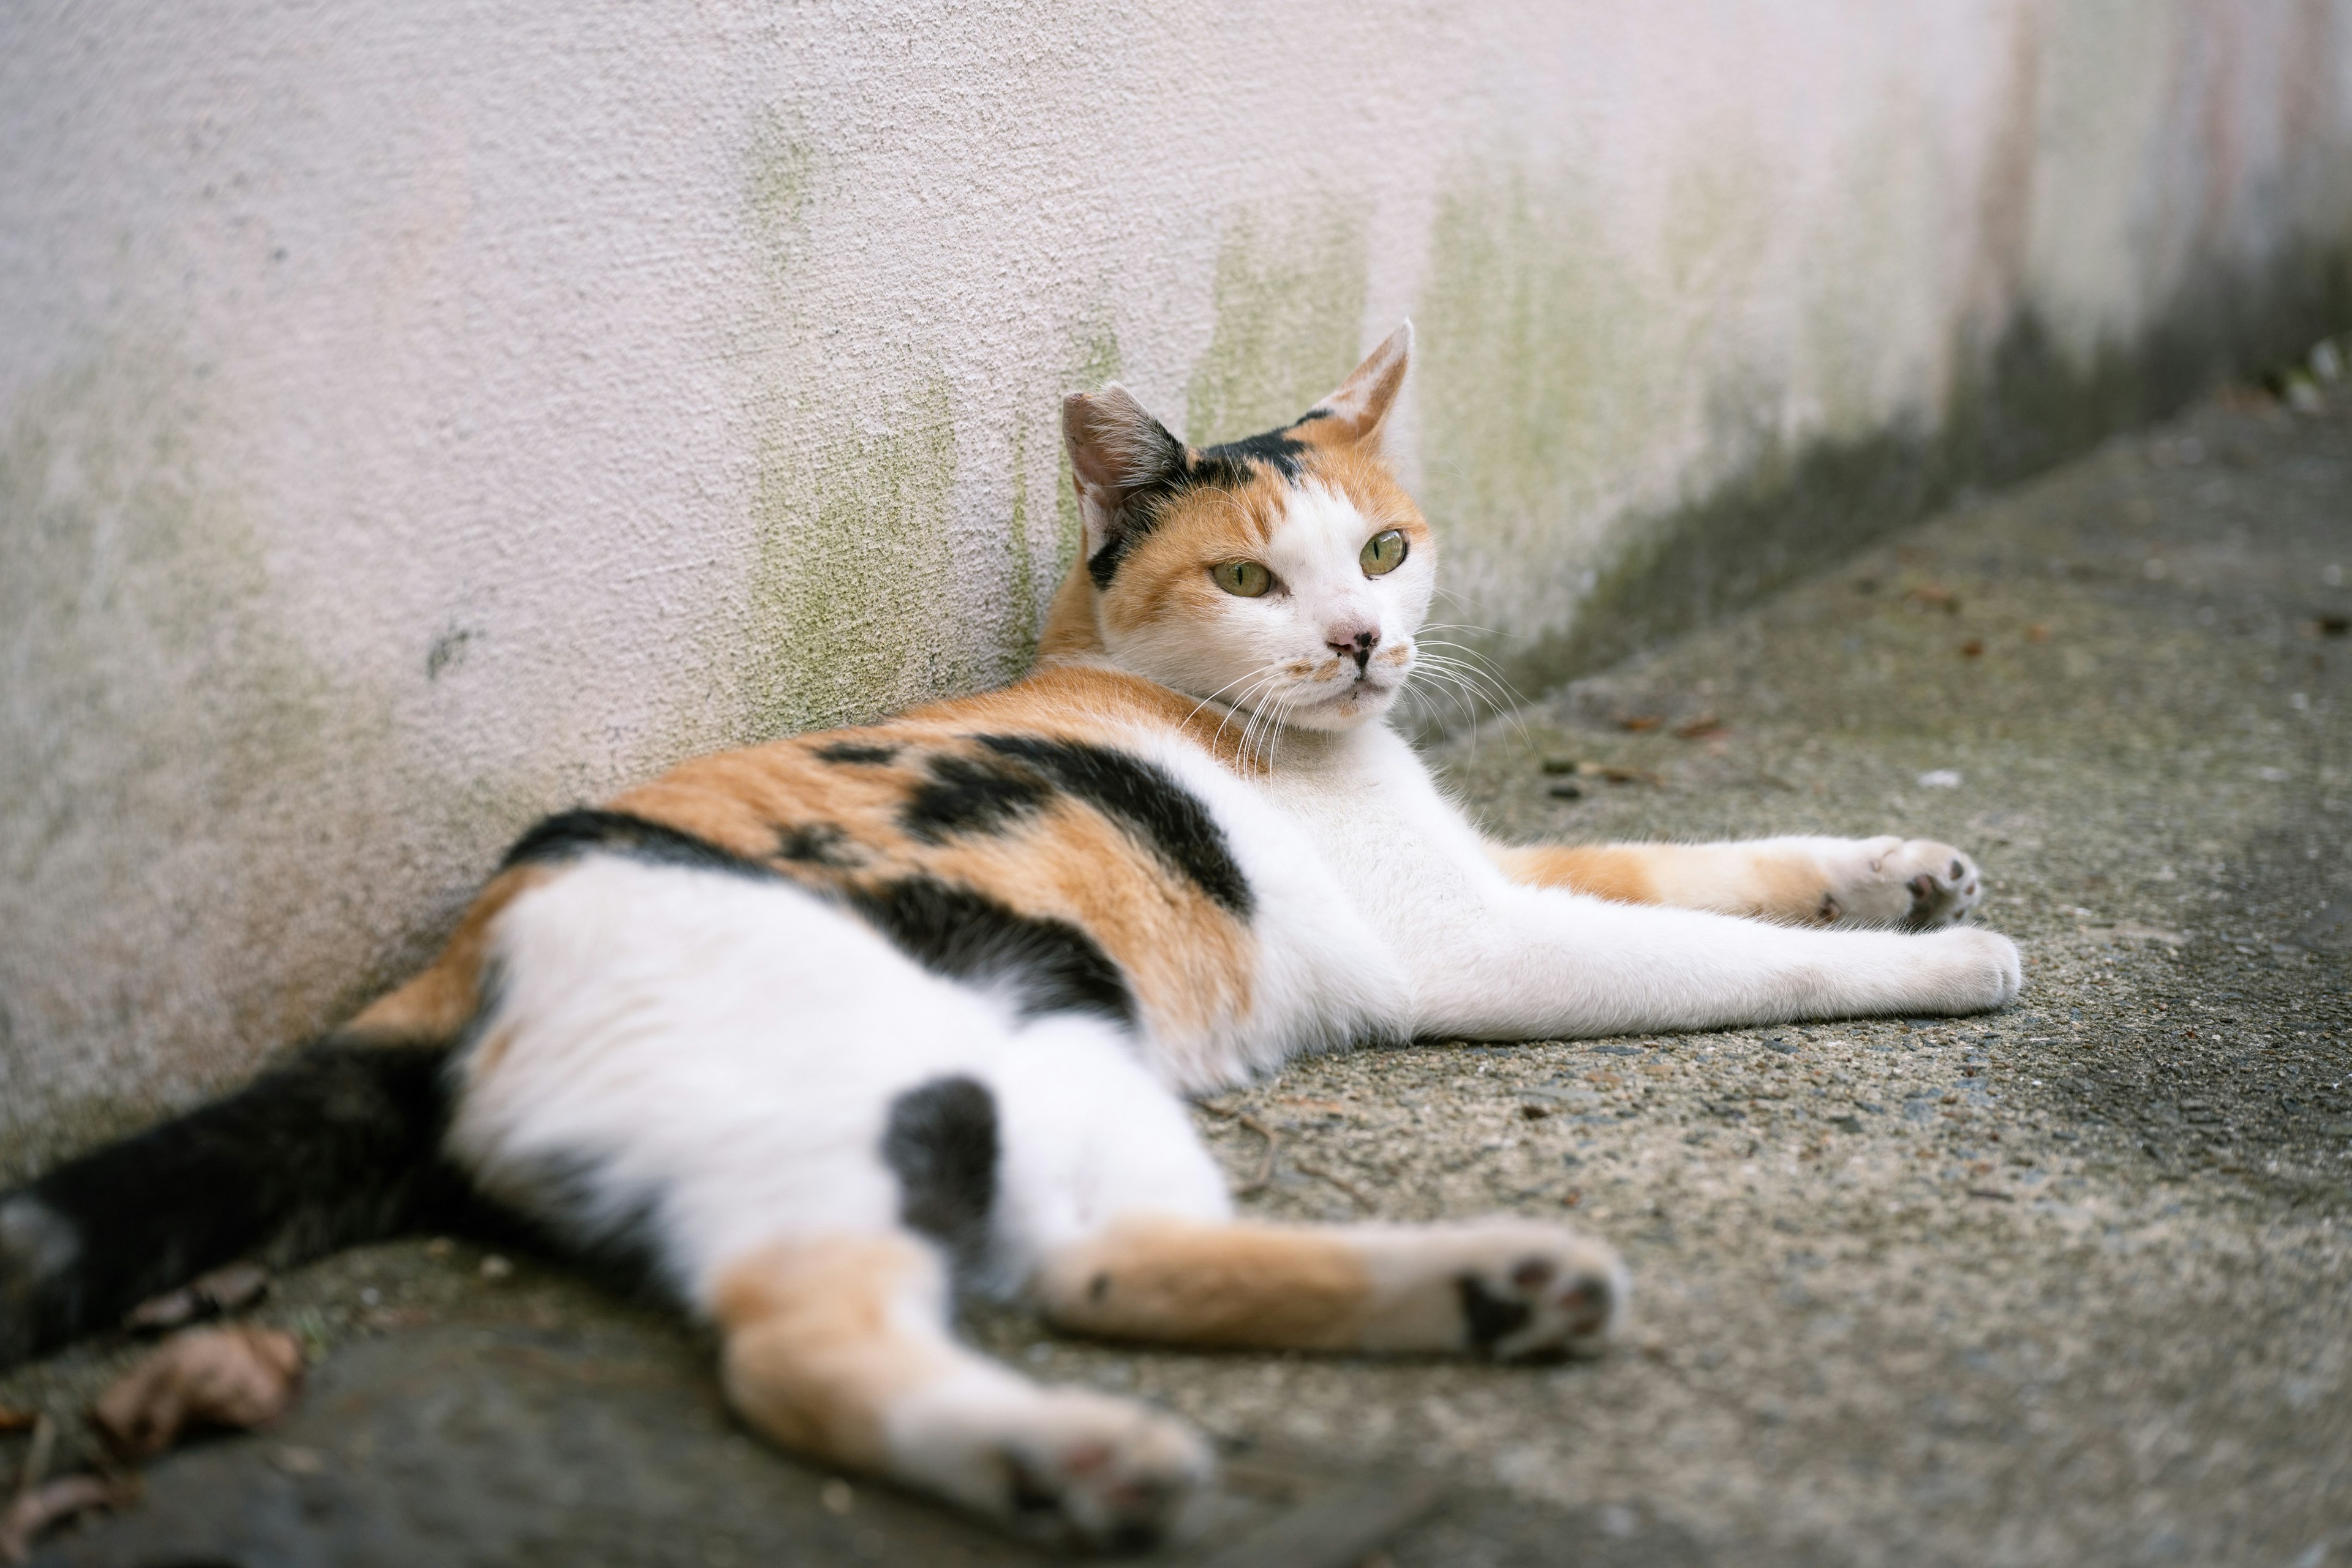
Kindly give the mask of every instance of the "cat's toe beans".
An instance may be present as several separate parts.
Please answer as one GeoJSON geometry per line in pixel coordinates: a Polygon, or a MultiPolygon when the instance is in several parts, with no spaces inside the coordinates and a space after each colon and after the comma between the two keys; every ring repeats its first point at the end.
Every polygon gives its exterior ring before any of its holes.
{"type": "Polygon", "coordinates": [[[1962,852],[1937,841],[1897,840],[1883,848],[1886,841],[1871,840],[1867,871],[1858,880],[1862,885],[1852,890],[1851,907],[1859,912],[1914,930],[1928,930],[1958,923],[1981,899],[1981,875],[1973,861],[1962,852]]]}
{"type": "Polygon", "coordinates": [[[1465,1337],[1471,1349],[1505,1361],[1598,1352],[1605,1344],[1622,1320],[1630,1286],[1621,1261],[1610,1248],[1570,1232],[1546,1227],[1527,1227],[1542,1233],[1496,1237],[1506,1245],[1493,1267],[1467,1268],[1456,1279],[1465,1337]]]}
{"type": "Polygon", "coordinates": [[[1002,1450],[1008,1516],[1024,1533],[1071,1547],[1096,1551],[1142,1552],[1182,1536],[1188,1510],[1214,1484],[1218,1466],[1207,1441],[1183,1422],[1139,1405],[1070,1389],[1050,1392],[1034,1428],[1009,1440],[1002,1450]]]}

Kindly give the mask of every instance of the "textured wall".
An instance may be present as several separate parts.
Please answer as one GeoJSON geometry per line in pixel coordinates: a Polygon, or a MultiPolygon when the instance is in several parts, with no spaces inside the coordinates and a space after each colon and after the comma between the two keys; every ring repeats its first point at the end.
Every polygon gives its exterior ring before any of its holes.
{"type": "MultiPolygon", "coordinates": [[[[1076,531],[1054,437],[1058,395],[1118,374],[1194,438],[1227,437],[1297,414],[1402,315],[1417,319],[1423,352],[1402,450],[1450,550],[1456,610],[1509,659],[1568,651],[1695,559],[1742,562],[1739,498],[1799,495],[1812,453],[1896,452],[1895,472],[1974,472],[1948,433],[1981,430],[2013,386],[2109,388],[2167,342],[2175,382],[2277,321],[2339,288],[2352,244],[2352,0],[1885,5],[1879,0],[1093,5],[551,5],[543,0],[182,0],[169,7],[22,0],[0,16],[0,1134],[17,1163],[213,1085],[349,1007],[416,958],[503,843],[535,814],[641,777],[683,753],[863,714],[1016,673],[1076,531]]],[[[1801,559],[1805,510],[1782,506],[1778,547],[1801,559]]]]}

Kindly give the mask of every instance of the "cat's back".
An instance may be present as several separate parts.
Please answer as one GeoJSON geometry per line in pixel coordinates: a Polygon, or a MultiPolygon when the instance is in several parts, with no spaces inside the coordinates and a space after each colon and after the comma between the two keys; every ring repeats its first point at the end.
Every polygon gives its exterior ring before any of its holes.
{"type": "Polygon", "coordinates": [[[1144,679],[1076,662],[1047,668],[1006,689],[937,703],[877,724],[795,737],[692,760],[603,805],[550,816],[519,841],[439,963],[361,1017],[362,1027],[391,1024],[421,992],[450,1005],[475,989],[502,909],[592,857],[618,857],[698,874],[754,879],[812,895],[874,928],[932,973],[1009,992],[1026,1013],[1089,1012],[1130,1026],[1151,1044],[1169,1081],[1195,1089],[1226,1081],[1326,1036],[1380,1032],[1395,1002],[1358,977],[1370,939],[1313,842],[1243,752],[1243,721],[1144,679]]]}

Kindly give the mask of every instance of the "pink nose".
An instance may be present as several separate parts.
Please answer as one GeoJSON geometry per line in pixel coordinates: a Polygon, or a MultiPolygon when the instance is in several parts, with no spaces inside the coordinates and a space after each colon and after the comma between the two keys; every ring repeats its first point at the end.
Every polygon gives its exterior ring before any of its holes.
{"type": "Polygon", "coordinates": [[[1367,670],[1370,658],[1381,640],[1377,630],[1364,629],[1328,637],[1326,645],[1343,659],[1351,658],[1357,663],[1360,674],[1367,670]]]}

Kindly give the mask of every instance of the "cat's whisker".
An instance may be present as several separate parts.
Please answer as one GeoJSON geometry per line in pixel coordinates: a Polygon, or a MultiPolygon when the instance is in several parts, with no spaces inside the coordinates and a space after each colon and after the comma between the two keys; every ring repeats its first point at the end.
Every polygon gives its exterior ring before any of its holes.
{"type": "Polygon", "coordinates": [[[1239,754],[1246,767],[1253,744],[1253,736],[1267,715],[1267,710],[1259,700],[1260,693],[1273,691],[1283,676],[1279,669],[1260,676],[1244,692],[1241,700],[1250,716],[1244,727],[1239,748],[1239,754]]]}
{"type": "MultiPolygon", "coordinates": [[[[1530,700],[1493,666],[1493,661],[1478,649],[1448,639],[1425,638],[1419,645],[1425,649],[1450,649],[1452,653],[1431,652],[1426,655],[1434,668],[1449,671],[1473,689],[1483,691],[1486,705],[1505,719],[1522,742],[1533,747],[1533,739],[1519,713],[1530,700]]],[[[1473,745],[1476,738],[1477,727],[1475,714],[1472,720],[1473,745]]]]}
{"type": "Polygon", "coordinates": [[[1410,680],[1406,689],[1418,699],[1429,700],[1441,693],[1451,700],[1466,722],[1475,722],[1477,713],[1476,704],[1465,695],[1459,677],[1440,663],[1433,660],[1413,672],[1417,678],[1426,669],[1428,678],[1416,686],[1410,680]]]}
{"type": "MultiPolygon", "coordinates": [[[[1273,673],[1278,673],[1278,662],[1271,662],[1261,666],[1228,682],[1199,700],[1194,708],[1187,713],[1185,721],[1187,724],[1205,707],[1219,698],[1223,693],[1246,682],[1254,682],[1269,677],[1273,673]]],[[[1229,709],[1225,718],[1222,720],[1217,732],[1222,734],[1225,723],[1230,721],[1231,710],[1243,706],[1244,699],[1238,698],[1224,705],[1229,709]]]]}

